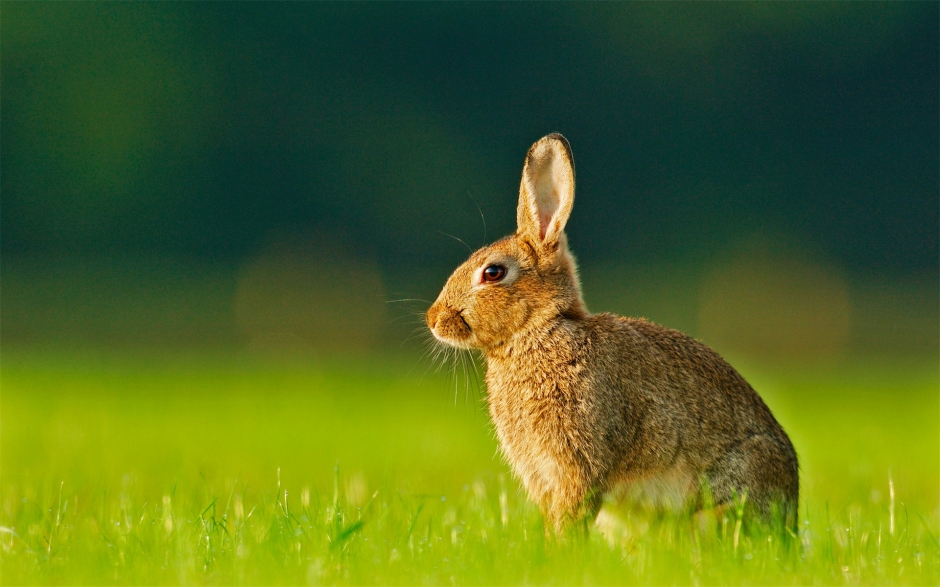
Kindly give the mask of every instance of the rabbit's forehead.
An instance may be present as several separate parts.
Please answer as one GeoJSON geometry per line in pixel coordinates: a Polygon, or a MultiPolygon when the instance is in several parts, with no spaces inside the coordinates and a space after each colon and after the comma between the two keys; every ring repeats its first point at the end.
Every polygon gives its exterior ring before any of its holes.
{"type": "Polygon", "coordinates": [[[518,262],[521,252],[513,237],[507,237],[503,239],[478,250],[472,254],[466,265],[470,266],[475,269],[481,265],[496,263],[511,263],[518,262]]]}

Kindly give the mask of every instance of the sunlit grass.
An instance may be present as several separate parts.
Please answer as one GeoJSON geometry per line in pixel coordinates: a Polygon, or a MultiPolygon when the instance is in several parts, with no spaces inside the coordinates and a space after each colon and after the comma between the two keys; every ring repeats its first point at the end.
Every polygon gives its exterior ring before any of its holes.
{"type": "Polygon", "coordinates": [[[937,367],[930,362],[854,363],[811,370],[745,365],[743,369],[791,434],[802,461],[800,549],[782,549],[778,536],[737,533],[734,514],[709,529],[691,520],[626,515],[622,538],[612,543],[596,531],[557,539],[545,537],[541,519],[499,458],[486,416],[470,385],[425,372],[427,365],[399,357],[309,361],[265,360],[243,356],[149,352],[85,353],[6,349],[2,358],[0,419],[0,557],[3,584],[334,584],[936,584],[940,576],[940,445],[937,367]]]}

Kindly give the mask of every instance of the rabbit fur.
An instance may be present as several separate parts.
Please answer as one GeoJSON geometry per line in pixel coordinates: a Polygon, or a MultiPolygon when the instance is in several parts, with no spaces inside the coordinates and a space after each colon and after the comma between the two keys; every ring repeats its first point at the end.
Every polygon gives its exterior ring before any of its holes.
{"type": "Polygon", "coordinates": [[[575,181],[570,145],[559,133],[538,140],[526,155],[517,210],[518,232],[477,251],[453,272],[425,319],[437,340],[459,348],[481,350],[486,360],[487,404],[504,456],[549,523],[560,531],[578,520],[595,518],[604,501],[645,494],[655,505],[696,509],[707,505],[726,506],[746,495],[745,502],[763,518],[782,513],[788,526],[795,526],[798,497],[798,460],[790,439],[753,388],[714,351],[683,333],[644,320],[588,312],[583,301],[575,259],[569,251],[564,228],[573,206],[575,181]]]}

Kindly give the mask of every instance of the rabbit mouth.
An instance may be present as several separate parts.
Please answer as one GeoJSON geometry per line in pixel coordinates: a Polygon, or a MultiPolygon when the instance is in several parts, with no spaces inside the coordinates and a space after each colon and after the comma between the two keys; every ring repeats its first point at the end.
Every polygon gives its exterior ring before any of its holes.
{"type": "Polygon", "coordinates": [[[457,314],[457,318],[458,317],[460,321],[466,329],[468,333],[469,333],[473,332],[469,325],[464,318],[462,312],[457,314]]]}

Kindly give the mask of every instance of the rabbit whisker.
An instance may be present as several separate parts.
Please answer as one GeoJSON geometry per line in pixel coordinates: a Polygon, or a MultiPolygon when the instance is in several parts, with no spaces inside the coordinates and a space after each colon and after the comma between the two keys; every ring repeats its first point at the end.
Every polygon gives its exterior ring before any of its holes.
{"type": "Polygon", "coordinates": [[[487,242],[487,228],[484,215],[481,208],[476,200],[472,195],[472,194],[468,188],[467,194],[471,199],[474,203],[477,208],[482,220],[483,224],[484,233],[483,242],[487,242]]]}
{"type": "Polygon", "coordinates": [[[456,240],[465,246],[471,253],[472,254],[473,253],[473,249],[465,242],[461,239],[455,236],[445,232],[439,230],[438,232],[441,234],[449,237],[456,240]]]}
{"type": "Polygon", "coordinates": [[[404,299],[390,300],[386,300],[386,303],[392,303],[413,302],[420,302],[429,304],[434,303],[427,300],[414,298],[402,298],[404,299]]]}

